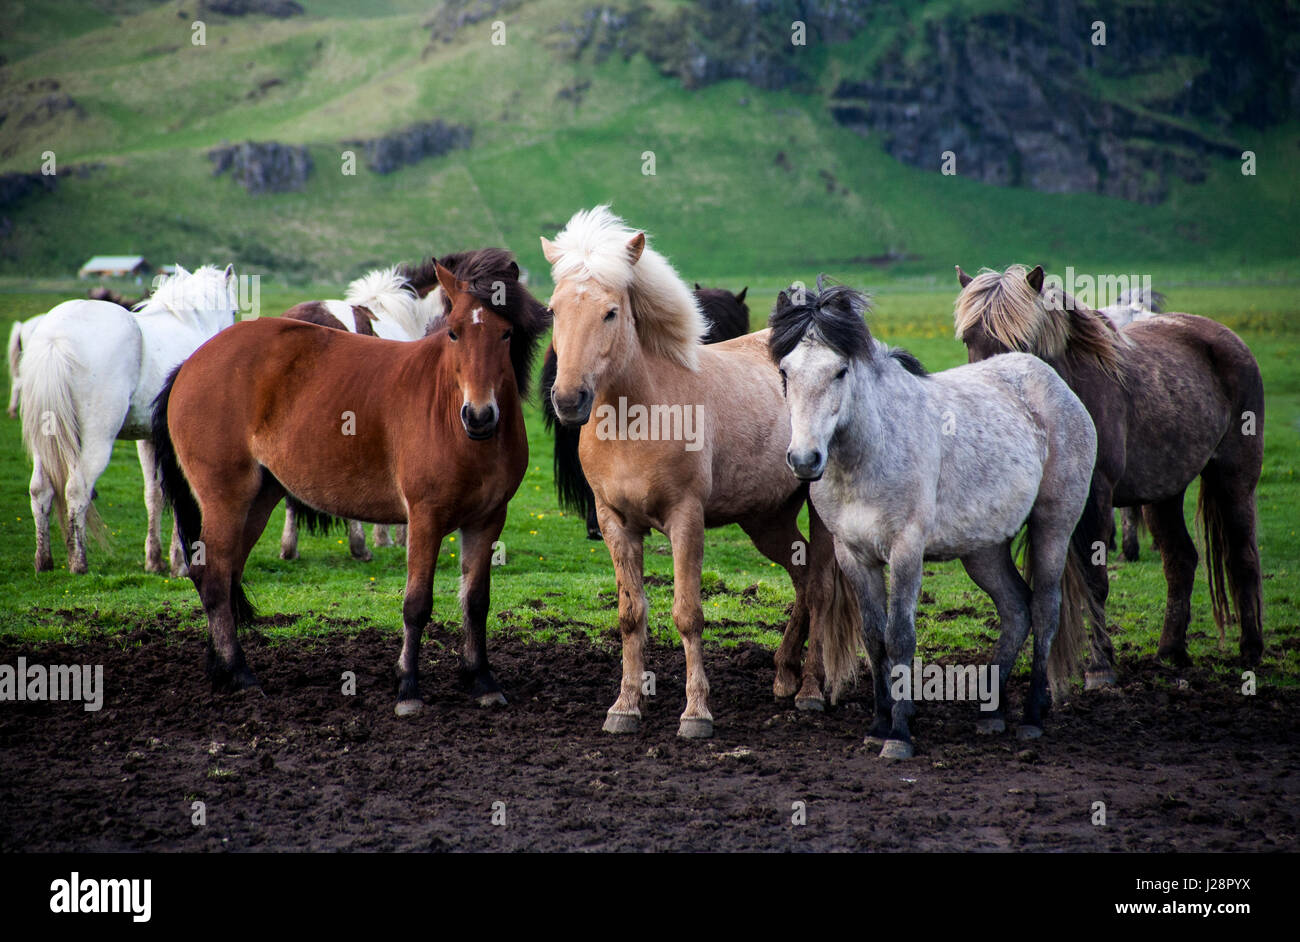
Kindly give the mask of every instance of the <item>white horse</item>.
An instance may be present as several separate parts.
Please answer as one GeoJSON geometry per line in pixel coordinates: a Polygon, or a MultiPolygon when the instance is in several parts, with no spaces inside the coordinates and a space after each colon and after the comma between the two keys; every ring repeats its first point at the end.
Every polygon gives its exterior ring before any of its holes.
{"type": "MultiPolygon", "coordinates": [[[[164,572],[159,531],[162,498],[149,436],[152,404],[170,371],[213,335],[235,322],[239,298],[232,267],[204,266],[191,274],[178,265],[176,274],[162,279],[153,295],[132,312],[109,301],[74,300],[61,303],[43,316],[22,346],[20,394],[24,443],[34,462],[29,492],[36,531],[35,569],[39,572],[54,568],[49,541],[50,508],[57,507],[68,547],[69,569],[75,573],[87,572],[86,543],[87,523],[94,531],[103,527],[92,505],[93,487],[110,460],[114,439],[135,440],[143,473],[148,526],[145,548],[147,571],[164,572]]],[[[180,573],[185,561],[174,535],[171,556],[173,572],[180,573]]]]}
{"type": "MultiPolygon", "coordinates": [[[[924,560],[960,558],[970,577],[996,602],[1002,633],[993,652],[998,700],[979,725],[980,732],[1003,732],[1007,678],[1032,625],[1034,637],[1032,672],[1021,737],[1037,737],[1051,702],[1047,672],[1057,688],[1068,680],[1083,639],[1082,603],[1086,594],[1071,536],[1088,497],[1097,437],[1087,409],[1051,367],[1031,355],[1008,354],[930,376],[911,355],[873,340],[864,321],[866,297],[842,285],[825,286],[819,277],[817,291],[796,300],[782,291],[771,319],[770,354],[780,367],[793,429],[786,461],[796,477],[811,482],[810,501],[834,536],[837,559],[858,591],[874,683],[875,715],[867,743],[880,745],[882,758],[909,758],[913,753],[909,728],[914,690],[898,681],[914,676],[915,616],[924,560]],[[1012,563],[1011,541],[1027,521],[1029,584],[1012,563]]],[[[859,638],[833,622],[822,646],[831,693],[856,672],[859,638]]]]}
{"type": "MultiPolygon", "coordinates": [[[[332,328],[399,341],[413,341],[423,338],[444,313],[444,294],[437,282],[434,259],[416,266],[401,265],[372,271],[350,283],[344,299],[302,302],[289,309],[283,316],[332,328]]],[[[291,500],[286,502],[285,524],[282,531],[280,557],[287,560],[298,558],[298,506],[291,500]]],[[[353,557],[365,561],[372,558],[367,546],[361,521],[349,520],[347,524],[350,551],[353,557]]],[[[406,526],[397,526],[392,537],[387,524],[374,524],[373,535],[376,546],[406,545],[406,526]]],[[[450,256],[446,259],[452,264],[457,256],[450,256]]]]}

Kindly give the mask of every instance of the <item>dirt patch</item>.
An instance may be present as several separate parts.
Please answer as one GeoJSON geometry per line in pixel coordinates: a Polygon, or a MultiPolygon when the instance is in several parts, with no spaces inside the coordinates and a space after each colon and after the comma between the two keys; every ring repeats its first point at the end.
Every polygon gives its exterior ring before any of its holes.
{"type": "Polygon", "coordinates": [[[1052,717],[1046,738],[1029,745],[1010,737],[976,738],[974,704],[923,704],[916,728],[918,757],[904,764],[885,764],[861,743],[871,710],[861,693],[827,714],[802,714],[772,700],[771,652],[755,645],[706,648],[716,733],[711,741],[682,741],[675,734],[684,699],[684,662],[678,647],[651,646],[647,667],[655,671],[657,692],[638,734],[614,738],[599,730],[620,678],[618,646],[524,644],[515,638],[493,638],[491,661],[512,703],[504,709],[481,710],[455,685],[457,634],[439,626],[424,648],[426,711],[415,719],[394,717],[391,669],[400,645],[398,634],[373,629],[273,644],[252,633],[245,646],[267,696],[215,697],[201,677],[204,636],[169,624],[83,644],[20,648],[0,643],[0,662],[103,664],[106,695],[99,713],[72,703],[0,702],[0,851],[239,850],[1296,850],[1300,693],[1268,690],[1247,698],[1194,670],[1176,676],[1148,661],[1125,662],[1121,689],[1077,697],[1052,717]],[[342,695],[344,670],[356,674],[356,695],[342,695]],[[192,824],[195,800],[206,804],[206,826],[192,824]],[[1107,824],[1092,824],[1096,801],[1105,802],[1107,824]],[[505,826],[492,824],[495,802],[504,802],[505,826]],[[802,801],[807,824],[791,824],[802,801]]]}

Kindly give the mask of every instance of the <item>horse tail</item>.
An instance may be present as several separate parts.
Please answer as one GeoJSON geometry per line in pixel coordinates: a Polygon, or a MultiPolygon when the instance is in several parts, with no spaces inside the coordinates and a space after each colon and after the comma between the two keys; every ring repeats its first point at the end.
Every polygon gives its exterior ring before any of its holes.
{"type": "Polygon", "coordinates": [[[286,495],[286,504],[293,508],[298,525],[304,528],[313,535],[327,535],[343,522],[341,519],[311,507],[292,495],[286,495]]]}
{"type": "Polygon", "coordinates": [[[582,469],[578,451],[580,438],[580,429],[562,424],[555,412],[551,396],[558,369],[558,359],[552,346],[547,347],[540,378],[540,396],[545,428],[554,435],[553,472],[558,500],[564,509],[588,519],[595,509],[594,494],[582,469]]]}
{"type": "Polygon", "coordinates": [[[8,412],[11,418],[16,416],[19,403],[20,386],[19,370],[21,355],[21,335],[23,323],[19,321],[13,324],[9,336],[7,348],[7,359],[11,382],[11,393],[8,408],[8,412]]]}
{"type": "MultiPolygon", "coordinates": [[[[1229,539],[1226,513],[1229,509],[1226,503],[1216,491],[1215,485],[1203,475],[1198,497],[1196,519],[1203,532],[1206,563],[1212,612],[1221,644],[1226,638],[1226,625],[1237,617],[1228,588],[1228,569],[1226,561],[1231,550],[1229,539]]],[[[1258,609],[1258,597],[1256,597],[1256,624],[1262,614],[1258,609]]]]}
{"type": "MultiPolygon", "coordinates": [[[[853,685],[857,680],[863,648],[863,625],[860,601],[856,587],[840,565],[832,549],[829,559],[828,584],[824,610],[820,615],[823,621],[822,642],[822,655],[823,667],[832,705],[836,703],[844,687],[853,685]]],[[[833,546],[833,537],[825,527],[809,499],[810,537],[811,541],[826,541],[833,546]]]]}
{"type": "MultiPolygon", "coordinates": [[[[150,438],[155,451],[155,469],[159,479],[164,500],[172,509],[183,552],[188,560],[196,542],[200,540],[202,531],[202,511],[177,457],[169,425],[169,401],[174,384],[184,363],[172,369],[152,406],[150,438]]],[[[255,616],[255,610],[242,585],[236,585],[232,587],[231,603],[236,625],[249,624],[255,616]]],[[[200,586],[202,570],[191,564],[190,575],[196,586],[200,586]]]]}
{"type": "MultiPolygon", "coordinates": [[[[81,448],[80,421],[73,395],[73,384],[80,366],[69,339],[57,336],[49,339],[38,339],[24,354],[25,367],[21,393],[22,435],[27,451],[40,465],[53,490],[56,512],[66,535],[69,524],[65,490],[74,466],[79,460],[81,448]]],[[[92,502],[86,512],[86,529],[101,542],[105,539],[106,528],[92,502]]]]}

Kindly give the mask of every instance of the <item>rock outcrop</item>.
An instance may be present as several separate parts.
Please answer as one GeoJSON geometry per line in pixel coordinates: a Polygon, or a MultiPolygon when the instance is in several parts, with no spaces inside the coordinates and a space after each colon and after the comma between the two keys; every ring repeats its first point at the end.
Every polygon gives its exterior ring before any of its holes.
{"type": "Polygon", "coordinates": [[[219,146],[209,151],[207,156],[214,164],[213,175],[220,175],[230,170],[236,182],[253,195],[302,190],[313,168],[311,156],[305,147],[296,147],[272,141],[262,142],[251,142],[219,146]]]}

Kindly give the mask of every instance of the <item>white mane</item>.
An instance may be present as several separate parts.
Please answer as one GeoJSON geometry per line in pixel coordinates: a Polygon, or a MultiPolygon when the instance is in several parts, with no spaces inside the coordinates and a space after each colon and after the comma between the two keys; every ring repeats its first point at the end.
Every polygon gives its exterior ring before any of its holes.
{"type": "Polygon", "coordinates": [[[226,270],[213,265],[203,265],[192,273],[177,265],[175,274],[161,276],[155,280],[155,287],[151,295],[137,304],[133,309],[137,314],[144,315],[167,313],[184,323],[206,327],[205,321],[213,316],[234,316],[238,309],[237,289],[233,282],[227,279],[226,270]]]}
{"type": "Polygon", "coordinates": [[[379,319],[394,323],[412,339],[418,339],[424,336],[428,327],[441,313],[441,292],[432,293],[423,300],[411,289],[397,266],[372,271],[349,284],[344,300],[348,304],[367,308],[379,319]]]}
{"type": "Polygon", "coordinates": [[[589,210],[577,211],[553,242],[561,256],[552,265],[552,279],[557,286],[563,280],[593,280],[608,288],[628,293],[641,342],[647,351],[672,360],[692,370],[698,366],[697,348],[709,325],[692,292],[665,258],[647,244],[635,264],[628,259],[627,245],[639,232],[627,227],[605,204],[589,210]]]}

